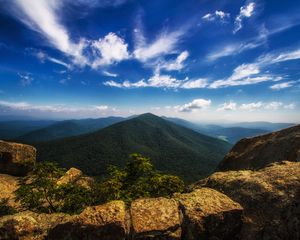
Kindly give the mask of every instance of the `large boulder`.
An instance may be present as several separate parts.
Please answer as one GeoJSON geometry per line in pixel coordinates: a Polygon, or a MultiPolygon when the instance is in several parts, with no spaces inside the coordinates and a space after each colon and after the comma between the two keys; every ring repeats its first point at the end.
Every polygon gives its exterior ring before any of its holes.
{"type": "Polygon", "coordinates": [[[124,240],[128,231],[127,216],[125,207],[125,203],[121,201],[114,201],[101,205],[93,207],[89,207],[84,210],[81,214],[77,216],[72,220],[66,223],[58,225],[49,231],[48,239],[51,240],[63,239],[66,240],[88,240],[92,239],[111,240],[124,240]]]}
{"type": "Polygon", "coordinates": [[[0,140],[0,173],[3,173],[18,176],[25,176],[33,167],[36,161],[36,149],[33,147],[28,145],[15,143],[5,142],[0,140]]]}
{"type": "Polygon", "coordinates": [[[53,228],[57,224],[70,221],[72,218],[71,216],[64,214],[39,214],[28,211],[24,211],[26,212],[21,212],[14,215],[11,215],[0,218],[0,240],[43,240],[47,235],[49,229],[53,228]]]}
{"type": "Polygon", "coordinates": [[[154,239],[162,239],[174,240],[181,239],[181,215],[179,209],[179,205],[177,201],[173,199],[161,198],[149,198],[147,199],[139,199],[134,201],[131,205],[131,211],[132,231],[132,235],[133,239],[143,240],[154,239]]]}
{"type": "Polygon", "coordinates": [[[241,238],[245,240],[287,240],[300,239],[300,163],[283,161],[285,162],[277,163],[265,168],[255,171],[248,170],[238,171],[218,172],[213,174],[207,178],[197,183],[193,188],[204,187],[210,187],[222,192],[243,206],[244,210],[244,221],[241,233],[241,238]]]}
{"type": "Polygon", "coordinates": [[[269,164],[276,162],[280,162],[285,160],[289,161],[300,162],[300,124],[286,129],[268,134],[251,138],[246,138],[239,141],[225,157],[220,163],[217,170],[219,171],[240,170],[254,170],[265,167],[269,164]]]}
{"type": "Polygon", "coordinates": [[[183,194],[176,194],[175,197],[179,202],[184,215],[183,232],[182,239],[191,240],[205,239],[209,240],[228,239],[238,239],[242,224],[242,217],[243,209],[239,203],[235,202],[225,195],[215,190],[208,188],[202,188],[192,191],[194,192],[183,194]]]}

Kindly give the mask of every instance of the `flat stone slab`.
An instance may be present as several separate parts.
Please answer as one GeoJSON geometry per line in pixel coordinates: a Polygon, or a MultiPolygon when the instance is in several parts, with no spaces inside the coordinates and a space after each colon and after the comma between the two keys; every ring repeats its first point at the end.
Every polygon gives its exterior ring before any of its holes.
{"type": "Polygon", "coordinates": [[[131,205],[131,216],[133,231],[133,239],[167,239],[171,240],[180,239],[181,235],[181,219],[178,202],[173,199],[162,198],[157,198],[139,199],[134,201],[131,205]]]}

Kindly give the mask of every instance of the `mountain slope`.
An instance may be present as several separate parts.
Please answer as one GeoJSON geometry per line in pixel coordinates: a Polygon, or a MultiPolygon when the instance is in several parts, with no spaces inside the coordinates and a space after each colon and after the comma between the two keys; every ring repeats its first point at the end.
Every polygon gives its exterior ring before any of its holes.
{"type": "Polygon", "coordinates": [[[182,127],[151,114],[143,114],[138,117],[118,123],[93,133],[34,145],[37,147],[39,161],[49,160],[57,162],[66,167],[77,167],[88,174],[95,175],[101,175],[105,174],[107,166],[111,164],[119,166],[122,166],[130,154],[135,152],[143,154],[151,158],[156,168],[163,171],[181,176],[187,181],[191,182],[207,175],[214,170],[219,162],[224,156],[231,146],[231,145],[224,141],[200,134],[192,130],[182,127]]]}
{"type": "Polygon", "coordinates": [[[95,131],[124,120],[124,118],[118,117],[109,117],[105,118],[92,119],[72,120],[68,120],[59,122],[51,125],[44,128],[33,131],[26,134],[16,139],[21,142],[30,143],[46,141],[73,136],[75,136],[95,131]]]}

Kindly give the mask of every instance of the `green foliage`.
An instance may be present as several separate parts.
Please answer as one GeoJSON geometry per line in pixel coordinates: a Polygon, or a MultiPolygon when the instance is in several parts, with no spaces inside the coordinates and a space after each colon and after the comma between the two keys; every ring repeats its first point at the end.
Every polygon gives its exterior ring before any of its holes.
{"type": "Polygon", "coordinates": [[[16,213],[16,210],[12,207],[8,205],[8,198],[1,198],[0,201],[0,217],[6,215],[8,215],[16,213]]]}
{"type": "Polygon", "coordinates": [[[24,208],[40,212],[48,212],[50,213],[57,212],[76,213],[82,210],[83,208],[91,203],[91,192],[85,188],[74,184],[57,185],[57,180],[64,174],[64,170],[53,163],[47,162],[42,163],[38,163],[33,170],[32,174],[22,180],[21,185],[16,191],[16,200],[20,201],[24,208]]]}
{"type": "Polygon", "coordinates": [[[144,157],[139,154],[131,154],[129,160],[123,169],[120,169],[114,166],[108,168],[108,177],[97,186],[97,198],[99,202],[106,202],[112,200],[122,200],[128,203],[137,198],[148,197],[169,196],[175,192],[182,192],[184,188],[184,183],[179,177],[171,175],[165,175],[155,170],[149,158],[144,157]]]}

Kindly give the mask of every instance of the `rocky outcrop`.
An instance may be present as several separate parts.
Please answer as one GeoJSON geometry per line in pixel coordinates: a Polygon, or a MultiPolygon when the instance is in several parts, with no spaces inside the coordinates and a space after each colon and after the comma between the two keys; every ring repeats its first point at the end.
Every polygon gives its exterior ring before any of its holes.
{"type": "Polygon", "coordinates": [[[124,201],[113,201],[102,205],[86,208],[81,214],[72,216],[65,214],[38,214],[27,211],[13,215],[0,218],[0,239],[42,239],[55,240],[59,239],[68,240],[90,240],[94,239],[109,240],[123,240],[127,239],[138,240],[148,240],[152,239],[169,240],[177,240],[181,239],[188,240],[199,239],[199,237],[204,237],[204,239],[227,239],[219,237],[223,235],[234,238],[238,232],[241,221],[242,213],[242,209],[240,205],[231,200],[223,194],[211,189],[206,188],[187,194],[178,194],[171,199],[165,198],[157,198],[139,199],[134,201],[129,209],[126,209],[124,201]],[[208,197],[213,201],[211,202],[207,199],[208,197]],[[199,234],[195,229],[200,231],[199,234]]]}
{"type": "Polygon", "coordinates": [[[290,162],[285,161],[283,162],[274,164],[261,170],[255,171],[248,170],[238,171],[218,172],[213,174],[209,177],[197,183],[193,188],[202,187],[208,187],[213,188],[225,194],[235,201],[241,204],[244,209],[244,220],[241,235],[241,239],[250,240],[258,239],[269,240],[274,239],[287,240],[300,239],[300,163],[290,162]]]}
{"type": "Polygon", "coordinates": [[[271,163],[284,161],[284,160],[296,162],[300,162],[300,124],[280,131],[252,138],[246,138],[239,141],[225,157],[221,162],[218,167],[218,171],[239,170],[244,170],[249,169],[254,170],[265,167],[271,163]]]}
{"type": "Polygon", "coordinates": [[[173,199],[161,198],[151,198],[147,199],[138,199],[131,204],[130,214],[131,213],[133,235],[133,239],[145,240],[148,239],[159,239],[174,240],[181,239],[181,215],[179,209],[179,205],[177,201],[173,199]]]}
{"type": "Polygon", "coordinates": [[[81,214],[75,217],[70,221],[66,223],[61,224],[57,224],[54,228],[50,229],[49,234],[47,239],[52,240],[62,239],[71,240],[88,240],[92,239],[113,240],[124,240],[127,232],[127,229],[125,203],[121,201],[114,201],[103,205],[93,207],[89,207],[84,210],[81,214]]]}
{"type": "Polygon", "coordinates": [[[238,239],[239,234],[242,224],[242,216],[243,208],[238,204],[225,195],[215,190],[208,188],[202,188],[186,194],[179,194],[175,197],[179,202],[183,212],[185,221],[183,227],[183,238],[188,240],[209,239],[217,240],[218,239],[238,239]]]}
{"type": "Polygon", "coordinates": [[[68,215],[64,214],[39,214],[28,211],[22,212],[14,215],[6,216],[0,218],[0,240],[41,240],[46,239],[48,234],[48,230],[60,223],[71,221],[72,217],[68,215]]]}
{"type": "Polygon", "coordinates": [[[36,161],[36,149],[33,147],[28,145],[22,144],[5,142],[0,140],[0,173],[8,174],[18,176],[24,176],[31,170],[34,165],[36,161]]]}

